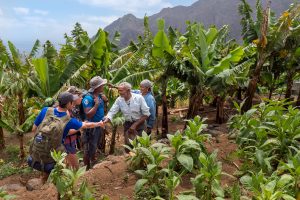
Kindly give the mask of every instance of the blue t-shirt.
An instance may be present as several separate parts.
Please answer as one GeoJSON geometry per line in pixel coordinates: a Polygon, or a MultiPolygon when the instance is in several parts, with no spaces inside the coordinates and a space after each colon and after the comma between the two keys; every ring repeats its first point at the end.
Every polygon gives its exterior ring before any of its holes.
{"type": "MultiPolygon", "coordinates": [[[[152,128],[153,128],[155,122],[156,116],[156,103],[155,99],[150,91],[144,96],[143,96],[145,100],[147,105],[149,108],[150,115],[147,120],[147,127],[152,128]]],[[[143,95],[142,94],[140,90],[131,90],[132,93],[143,95]]]]}
{"type": "MultiPolygon", "coordinates": [[[[82,126],[82,122],[77,120],[76,118],[71,118],[71,120],[67,123],[65,128],[64,131],[63,135],[62,142],[64,142],[64,140],[68,134],[70,129],[74,129],[77,130],[81,128],[82,126]]],[[[45,116],[48,109],[48,107],[44,107],[39,114],[35,120],[34,124],[37,126],[39,126],[43,120],[45,116]]],[[[59,117],[63,117],[68,114],[65,112],[59,112],[56,107],[54,110],[54,114],[55,116],[61,118],[59,117]]]]}
{"type": "MultiPolygon", "coordinates": [[[[103,120],[104,116],[104,102],[101,97],[101,95],[98,96],[99,100],[99,105],[95,114],[91,119],[88,119],[85,114],[85,117],[86,119],[91,122],[98,122],[102,120],[103,120]]],[[[94,105],[94,99],[92,95],[87,95],[83,98],[82,103],[84,109],[88,108],[92,108],[94,105]]]]}

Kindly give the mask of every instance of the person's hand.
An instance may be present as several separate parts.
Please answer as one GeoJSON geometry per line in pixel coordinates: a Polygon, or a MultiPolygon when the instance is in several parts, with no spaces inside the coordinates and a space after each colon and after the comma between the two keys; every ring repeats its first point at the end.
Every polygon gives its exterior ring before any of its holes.
{"type": "Polygon", "coordinates": [[[102,123],[109,123],[110,121],[111,120],[107,117],[104,117],[102,121],[104,122],[102,123]]]}
{"type": "Polygon", "coordinates": [[[108,100],[108,98],[103,94],[101,94],[101,97],[104,102],[107,102],[108,100]]]}
{"type": "Polygon", "coordinates": [[[132,124],[128,131],[131,133],[134,133],[135,132],[137,127],[136,126],[135,124],[132,124]]]}
{"type": "Polygon", "coordinates": [[[98,122],[99,126],[103,128],[105,127],[105,123],[101,120],[102,121],[98,122]]]}

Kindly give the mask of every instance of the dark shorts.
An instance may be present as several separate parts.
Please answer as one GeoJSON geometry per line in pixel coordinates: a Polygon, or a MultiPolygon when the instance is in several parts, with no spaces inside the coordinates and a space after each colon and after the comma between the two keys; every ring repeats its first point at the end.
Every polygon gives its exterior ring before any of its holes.
{"type": "Polygon", "coordinates": [[[40,162],[35,162],[34,164],[32,158],[30,155],[27,159],[27,161],[28,165],[32,167],[34,169],[39,170],[37,171],[42,171],[48,173],[49,175],[52,170],[53,170],[56,163],[55,162],[51,163],[47,163],[42,166],[40,162]]]}
{"type": "Polygon", "coordinates": [[[70,154],[76,154],[77,150],[77,142],[76,140],[78,136],[77,137],[77,133],[74,134],[66,137],[64,145],[67,153],[70,154]]]}
{"type": "Polygon", "coordinates": [[[77,150],[76,145],[76,140],[74,141],[70,142],[72,143],[64,144],[66,151],[67,154],[76,154],[77,150]]]}

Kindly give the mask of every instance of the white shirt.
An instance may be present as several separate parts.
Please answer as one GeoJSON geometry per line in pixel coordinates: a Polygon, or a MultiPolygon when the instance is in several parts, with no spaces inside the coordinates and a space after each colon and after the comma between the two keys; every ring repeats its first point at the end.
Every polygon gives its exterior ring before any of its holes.
{"type": "Polygon", "coordinates": [[[114,115],[121,111],[124,117],[125,117],[125,121],[127,121],[131,122],[139,120],[141,117],[145,115],[149,117],[150,115],[149,107],[147,105],[142,95],[138,94],[131,93],[131,98],[127,101],[122,97],[118,97],[109,111],[107,115],[111,122],[114,116],[114,115]]]}

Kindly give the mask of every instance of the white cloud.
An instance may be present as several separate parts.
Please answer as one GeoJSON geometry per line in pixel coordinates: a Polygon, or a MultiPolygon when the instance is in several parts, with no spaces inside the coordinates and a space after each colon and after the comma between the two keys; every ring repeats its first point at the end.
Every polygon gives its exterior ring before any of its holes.
{"type": "Polygon", "coordinates": [[[73,16],[71,21],[74,22],[74,24],[72,24],[72,28],[76,22],[78,22],[82,25],[83,29],[87,31],[90,37],[96,34],[99,28],[103,28],[102,29],[120,17],[118,16],[102,16],[84,15],[76,15],[78,16],[73,16]]]}
{"type": "Polygon", "coordinates": [[[167,2],[164,0],[129,0],[125,1],[115,0],[105,0],[107,1],[101,0],[78,0],[80,3],[88,5],[113,8],[115,10],[130,12],[137,13],[135,12],[140,12],[146,8],[150,10],[154,8],[156,9],[160,9],[166,7],[171,7],[172,5],[171,3],[167,2]]]}
{"type": "Polygon", "coordinates": [[[2,16],[4,14],[1,8],[0,9],[0,16],[2,16]]]}
{"type": "Polygon", "coordinates": [[[97,25],[103,27],[108,25],[119,18],[118,16],[77,16],[78,20],[83,21],[89,21],[90,23],[94,23],[99,24],[97,25]]]}
{"type": "Polygon", "coordinates": [[[48,15],[49,12],[45,10],[43,10],[36,9],[35,8],[34,13],[37,14],[45,16],[48,15]]]}
{"type": "Polygon", "coordinates": [[[21,18],[17,17],[10,17],[0,16],[0,38],[6,42],[9,40],[13,42],[17,48],[23,51],[29,51],[37,38],[43,43],[47,40],[49,40],[57,47],[64,42],[64,33],[70,35],[70,31],[73,30],[74,26],[77,21],[82,25],[83,29],[87,31],[90,37],[96,34],[99,28],[104,28],[108,24],[118,18],[115,16],[89,16],[85,15],[79,16],[71,16],[70,18],[62,19],[56,19],[48,17],[27,15],[21,18]]]}
{"type": "Polygon", "coordinates": [[[29,9],[24,7],[15,7],[13,8],[16,14],[23,15],[28,15],[29,13],[29,9]]]}

